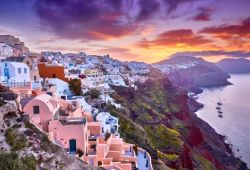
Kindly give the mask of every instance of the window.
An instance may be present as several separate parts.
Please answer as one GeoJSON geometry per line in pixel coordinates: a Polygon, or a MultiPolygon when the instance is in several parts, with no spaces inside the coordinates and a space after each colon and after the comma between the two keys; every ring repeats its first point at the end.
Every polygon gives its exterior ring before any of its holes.
{"type": "Polygon", "coordinates": [[[18,68],[18,73],[21,74],[21,68],[18,68]]]}
{"type": "Polygon", "coordinates": [[[24,73],[27,73],[27,68],[24,68],[24,73]]]}
{"type": "Polygon", "coordinates": [[[56,78],[56,74],[51,75],[54,77],[52,78],[56,78]]]}
{"type": "Polygon", "coordinates": [[[33,106],[33,113],[35,114],[39,114],[40,113],[40,109],[39,106],[33,106]]]}
{"type": "Polygon", "coordinates": [[[34,81],[38,80],[37,79],[36,75],[35,77],[34,75],[34,81]]]}
{"type": "Polygon", "coordinates": [[[45,94],[51,95],[49,96],[53,96],[52,93],[53,92],[48,92],[45,94]]]}

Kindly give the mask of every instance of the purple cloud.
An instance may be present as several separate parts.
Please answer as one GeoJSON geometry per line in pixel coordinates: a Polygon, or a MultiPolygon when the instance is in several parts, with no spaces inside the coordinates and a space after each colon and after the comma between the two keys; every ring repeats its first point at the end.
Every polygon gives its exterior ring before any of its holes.
{"type": "Polygon", "coordinates": [[[196,21],[209,21],[211,20],[211,16],[214,10],[210,8],[204,7],[203,8],[199,8],[199,13],[193,17],[193,20],[196,21]]]}
{"type": "Polygon", "coordinates": [[[176,9],[180,3],[192,2],[196,0],[178,0],[180,1],[172,0],[76,0],[72,1],[64,0],[42,0],[44,1],[36,0],[34,4],[34,10],[40,21],[40,25],[42,29],[46,29],[55,33],[57,36],[68,39],[82,39],[97,40],[112,39],[124,36],[128,36],[134,34],[141,29],[141,25],[144,25],[147,20],[153,19],[156,15],[161,13],[162,11],[166,11],[163,15],[167,15],[176,9]]]}

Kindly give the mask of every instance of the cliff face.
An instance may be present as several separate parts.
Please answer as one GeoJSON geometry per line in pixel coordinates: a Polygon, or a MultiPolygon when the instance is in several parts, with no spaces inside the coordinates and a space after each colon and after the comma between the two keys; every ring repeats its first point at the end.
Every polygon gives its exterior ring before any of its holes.
{"type": "Polygon", "coordinates": [[[172,85],[165,75],[154,69],[152,69],[148,79],[145,83],[137,85],[137,89],[122,87],[113,87],[116,92],[112,94],[112,97],[123,106],[123,109],[117,109],[111,106],[108,108],[111,113],[119,118],[120,128],[120,132],[123,138],[129,142],[134,143],[148,150],[153,159],[154,169],[165,169],[168,167],[175,169],[187,168],[188,169],[247,169],[244,163],[233,155],[229,146],[225,144],[223,136],[218,135],[209,125],[197,117],[191,110],[196,110],[201,106],[187,96],[187,92],[172,85]]]}
{"type": "Polygon", "coordinates": [[[230,84],[227,80],[230,76],[226,73],[224,72],[220,69],[214,64],[206,61],[201,58],[192,57],[186,56],[178,56],[171,58],[155,64],[152,66],[159,69],[164,73],[166,73],[168,77],[171,82],[178,86],[184,87],[186,89],[195,93],[203,92],[198,88],[203,87],[224,86],[230,84]]]}

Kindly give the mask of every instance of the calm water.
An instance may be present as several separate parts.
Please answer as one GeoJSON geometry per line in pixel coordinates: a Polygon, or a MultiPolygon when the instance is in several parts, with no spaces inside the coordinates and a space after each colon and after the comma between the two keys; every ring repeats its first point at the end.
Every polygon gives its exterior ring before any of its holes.
{"type": "Polygon", "coordinates": [[[250,74],[232,74],[229,81],[235,84],[221,88],[204,89],[203,93],[199,95],[199,99],[197,101],[204,104],[204,108],[198,111],[197,114],[198,116],[207,122],[219,133],[228,137],[228,142],[233,144],[233,148],[235,152],[236,156],[242,156],[242,160],[248,164],[248,167],[250,167],[250,74]],[[223,112],[223,118],[218,117],[218,113],[216,109],[217,105],[219,101],[223,103],[221,109],[223,112]],[[239,151],[236,150],[239,149],[239,151]]]}

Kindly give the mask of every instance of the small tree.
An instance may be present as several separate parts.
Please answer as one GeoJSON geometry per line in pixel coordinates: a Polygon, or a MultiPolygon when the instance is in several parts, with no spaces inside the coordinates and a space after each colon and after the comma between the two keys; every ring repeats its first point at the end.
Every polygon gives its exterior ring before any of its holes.
{"type": "Polygon", "coordinates": [[[82,150],[78,148],[77,151],[79,157],[81,157],[85,154],[84,153],[82,150]]]}
{"type": "Polygon", "coordinates": [[[105,133],[105,139],[103,140],[107,141],[111,135],[108,131],[105,133]]]}
{"type": "Polygon", "coordinates": [[[133,151],[134,150],[136,155],[138,155],[138,149],[137,145],[134,145],[133,147],[133,151]]]}
{"type": "Polygon", "coordinates": [[[78,96],[81,95],[82,95],[81,81],[82,80],[78,79],[74,78],[76,79],[72,79],[68,82],[69,86],[70,89],[73,94],[78,96]]]}
{"type": "Polygon", "coordinates": [[[98,161],[98,166],[101,166],[102,164],[102,162],[100,161],[98,161]]]}
{"type": "Polygon", "coordinates": [[[91,99],[96,99],[100,97],[100,92],[96,89],[90,89],[89,94],[90,92],[91,99]]]}

